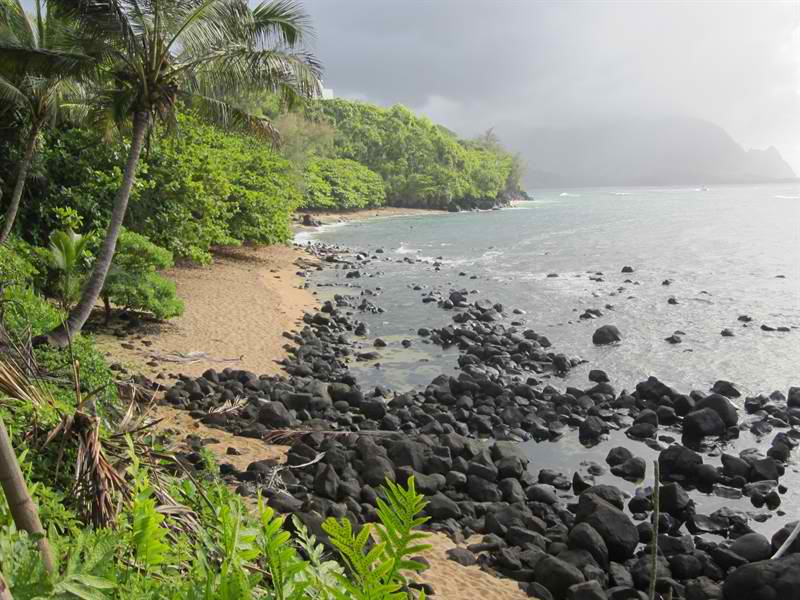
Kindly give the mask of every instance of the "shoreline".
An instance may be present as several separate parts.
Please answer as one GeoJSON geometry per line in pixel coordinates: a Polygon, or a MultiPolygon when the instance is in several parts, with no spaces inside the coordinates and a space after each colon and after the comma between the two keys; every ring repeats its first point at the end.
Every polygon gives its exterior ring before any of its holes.
{"type": "MultiPolygon", "coordinates": [[[[187,377],[167,391],[166,400],[212,425],[242,437],[267,435],[270,429],[290,428],[306,430],[317,428],[354,432],[339,438],[334,450],[346,453],[355,466],[348,470],[333,459],[322,461],[325,468],[295,472],[298,480],[291,497],[273,490],[263,489],[271,505],[282,512],[297,512],[302,516],[312,506],[319,506],[324,517],[344,492],[335,491],[346,480],[367,481],[367,469],[377,456],[390,457],[385,467],[398,476],[415,474],[419,489],[432,501],[433,530],[461,542],[458,557],[474,567],[474,560],[491,571],[505,574],[507,578],[491,580],[514,584],[515,573],[525,573],[525,577],[548,577],[534,566],[539,560],[550,560],[549,566],[559,570],[586,564],[584,556],[572,555],[557,545],[566,541],[565,533],[574,528],[575,520],[566,517],[566,498],[579,498],[579,517],[588,522],[609,544],[616,560],[628,569],[641,569],[647,556],[633,552],[644,541],[648,512],[652,510],[649,496],[636,494],[629,507],[638,525],[629,519],[625,506],[629,497],[613,485],[597,485],[568,462],[560,466],[568,473],[574,469],[575,478],[543,469],[537,479],[527,469],[528,458],[518,453],[519,436],[530,430],[535,440],[579,434],[581,441],[592,441],[615,429],[628,427],[629,435],[660,451],[658,461],[682,503],[685,497],[691,504],[665,510],[678,523],[688,522],[691,533],[707,533],[708,522],[693,521],[694,507],[682,485],[691,490],[713,482],[731,494],[743,484],[734,480],[728,466],[715,467],[710,460],[675,441],[670,445],[657,442],[657,432],[681,431],[680,418],[672,429],[665,417],[683,418],[703,399],[670,389],[658,380],[643,382],[632,396],[618,396],[603,373],[593,378],[591,390],[543,391],[539,384],[549,380],[515,384],[513,399],[503,391],[511,384],[503,364],[499,381],[480,383],[469,380],[467,388],[449,382],[454,396],[467,394],[472,399],[454,412],[446,391],[431,387],[391,398],[391,391],[361,391],[346,366],[364,344],[342,341],[355,333],[358,338],[358,309],[347,297],[305,316],[303,332],[290,337],[296,346],[283,363],[284,376],[253,379],[250,374],[238,370],[209,374],[195,380],[187,377]],[[224,417],[205,411],[214,408],[231,383],[248,391],[253,409],[224,417]],[[445,479],[435,456],[427,455],[422,448],[437,441],[448,448],[447,456],[453,461],[445,479]],[[613,523],[613,529],[604,529],[604,520],[580,517],[580,506],[584,501],[613,523]],[[489,439],[490,456],[469,444],[472,436],[489,439]],[[528,506],[521,515],[504,525],[509,505],[528,506]],[[503,479],[518,481],[501,488],[490,472],[505,469],[503,479]],[[587,402],[578,393],[609,412],[587,415],[587,402]],[[492,417],[472,409],[473,401],[482,406],[489,401],[492,417]],[[190,401],[192,390],[206,386],[202,402],[190,401]],[[487,544],[492,535],[505,539],[508,549],[487,544]],[[359,430],[382,430],[387,437],[359,436],[359,430]],[[709,468],[693,469],[691,473],[679,471],[681,461],[709,468]],[[472,533],[490,534],[481,544],[464,547],[474,541],[472,533]],[[522,461],[526,468],[509,472],[510,462],[522,461]],[[367,453],[358,440],[373,440],[367,453]],[[688,410],[674,414],[679,403],[686,403],[688,410]],[[404,448],[412,458],[404,459],[397,448],[404,448]],[[449,433],[443,425],[452,424],[458,433],[449,433]],[[489,525],[489,513],[501,526],[489,525]],[[453,472],[467,474],[463,482],[453,472]],[[519,519],[512,533],[508,528],[519,519]]],[[[471,302],[471,298],[438,297],[439,308],[453,311],[455,323],[472,328],[478,344],[486,344],[486,330],[474,329],[475,323],[505,321],[503,314],[485,320],[483,316],[493,310],[491,301],[471,302]]],[[[772,448],[780,454],[768,453],[767,463],[747,467],[756,470],[743,479],[745,485],[755,486],[750,493],[761,497],[768,504],[780,499],[775,487],[762,485],[766,467],[781,467],[776,479],[784,473],[780,464],[792,449],[777,435],[772,448]]],[[[525,336],[532,359],[555,372],[571,368],[565,356],[538,350],[550,344],[534,334],[525,336]]],[[[613,475],[645,484],[646,463],[639,457],[622,455],[623,462],[611,464],[613,475]]],[[[336,263],[342,277],[352,269],[364,270],[367,264],[353,263],[348,253],[311,248],[319,260],[336,263]]],[[[323,437],[303,436],[302,452],[324,452],[323,437]]],[[[724,543],[697,541],[697,550],[714,557],[717,550],[732,552],[724,543]]],[[[444,330],[433,330],[435,344],[462,343],[444,330]]],[[[515,333],[503,325],[489,330],[489,335],[513,341],[515,333]]],[[[743,533],[737,521],[728,519],[724,536],[736,537],[743,533]]],[[[719,414],[739,411],[717,392],[719,414]]],[[[446,590],[452,575],[437,583],[424,574],[422,580],[446,590]]],[[[294,447],[286,454],[290,460],[307,459],[294,447]]],[[[462,372],[471,378],[480,377],[472,366],[462,365],[462,372]]],[[[231,484],[237,480],[242,467],[228,469],[231,484]]],[[[446,568],[455,568],[455,555],[442,559],[446,568]]],[[[492,360],[477,354],[479,369],[492,360]]],[[[725,437],[739,431],[726,422],[725,437]]],[[[550,581],[546,587],[559,589],[563,582],[550,581]]],[[[713,580],[719,589],[724,581],[724,575],[713,580]]],[[[525,597],[523,591],[507,597],[525,597]]],[[[716,412],[714,403],[704,408],[716,412]]],[[[583,550],[592,554],[594,545],[583,550]]],[[[446,553],[450,548],[437,544],[446,553]]]]}
{"type": "MultiPolygon", "coordinates": [[[[273,376],[286,375],[279,362],[288,356],[285,332],[296,329],[305,313],[315,313],[319,308],[316,298],[304,285],[305,279],[297,274],[298,269],[316,268],[317,261],[305,250],[295,247],[269,247],[218,248],[211,266],[179,265],[166,273],[176,284],[187,305],[184,315],[166,324],[147,323],[122,339],[106,331],[94,334],[100,349],[110,354],[110,358],[132,372],[154,379],[157,374],[167,370],[170,376],[154,380],[159,385],[180,375],[187,377],[199,377],[208,370],[239,369],[273,376]],[[226,334],[216,328],[226,328],[225,323],[217,318],[222,305],[227,319],[238,318],[248,321],[265,312],[257,307],[269,311],[269,326],[262,334],[251,328],[246,333],[226,334]],[[162,362],[157,366],[148,365],[152,356],[188,352],[200,349],[210,351],[214,356],[191,362],[162,362]],[[240,360],[213,360],[240,350],[244,344],[246,350],[240,360]],[[257,303],[230,303],[231,298],[242,300],[243,296],[258,299],[257,303]],[[219,285],[220,278],[231,285],[219,285]],[[253,354],[257,349],[265,354],[253,354]]],[[[159,403],[151,414],[158,422],[157,429],[172,438],[177,454],[185,456],[202,446],[215,456],[218,464],[226,463],[236,470],[244,472],[250,463],[265,461],[279,465],[286,462],[291,447],[233,434],[212,423],[206,424],[194,414],[163,403],[163,392],[158,392],[159,403]]],[[[456,600],[469,600],[475,592],[501,600],[523,600],[529,597],[510,579],[498,578],[475,565],[465,566],[451,560],[447,552],[457,547],[466,552],[466,544],[456,544],[444,533],[429,532],[432,548],[422,554],[430,566],[423,574],[414,576],[413,580],[432,585],[440,597],[456,600]]],[[[255,509],[253,497],[245,496],[248,505],[255,509]]]]}

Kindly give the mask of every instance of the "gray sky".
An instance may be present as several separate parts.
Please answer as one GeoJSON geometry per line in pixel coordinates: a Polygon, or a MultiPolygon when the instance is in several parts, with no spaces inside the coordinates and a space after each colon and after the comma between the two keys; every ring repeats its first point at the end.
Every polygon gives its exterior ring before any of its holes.
{"type": "Polygon", "coordinates": [[[467,136],[494,126],[512,144],[531,126],[581,123],[588,119],[632,115],[680,114],[707,119],[723,127],[745,148],[775,146],[800,174],[800,2],[741,1],[535,2],[531,0],[304,0],[317,29],[316,52],[326,67],[326,84],[340,97],[363,99],[385,105],[400,102],[467,136]]]}

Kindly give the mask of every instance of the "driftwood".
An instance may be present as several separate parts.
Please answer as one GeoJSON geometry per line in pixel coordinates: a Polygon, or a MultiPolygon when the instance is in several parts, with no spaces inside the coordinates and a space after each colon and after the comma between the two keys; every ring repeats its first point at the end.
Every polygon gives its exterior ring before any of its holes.
{"type": "Polygon", "coordinates": [[[148,357],[160,362],[168,362],[184,364],[191,364],[204,361],[226,363],[233,363],[240,362],[243,358],[243,354],[237,358],[232,358],[212,357],[206,352],[197,351],[189,352],[162,353],[157,351],[148,353],[148,357]]]}

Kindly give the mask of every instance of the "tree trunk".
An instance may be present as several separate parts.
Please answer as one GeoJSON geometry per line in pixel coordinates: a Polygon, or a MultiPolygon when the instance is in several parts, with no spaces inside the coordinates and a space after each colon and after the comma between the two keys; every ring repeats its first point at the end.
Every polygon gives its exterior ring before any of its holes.
{"type": "Polygon", "coordinates": [[[14,222],[17,214],[27,175],[32,159],[34,153],[36,141],[40,127],[37,123],[31,125],[31,129],[18,170],[17,177],[10,201],[5,213],[5,218],[0,236],[0,244],[4,244],[7,240],[13,227],[14,222]]]}
{"type": "Polygon", "coordinates": [[[10,589],[1,572],[0,573],[0,600],[13,600],[13,597],[11,593],[10,589]]]}
{"type": "Polygon", "coordinates": [[[101,293],[114,256],[116,245],[125,215],[149,119],[149,112],[138,112],[134,115],[132,140],[121,186],[116,195],[110,221],[105,238],[95,261],[92,272],[83,289],[81,298],[77,306],[72,310],[66,323],[60,326],[48,334],[48,340],[51,344],[62,347],[66,346],[74,335],[80,332],[91,313],[101,293]]]}
{"type": "Polygon", "coordinates": [[[37,543],[43,564],[48,573],[52,573],[54,569],[54,561],[51,549],[38,515],[36,507],[29,493],[6,429],[2,419],[0,419],[0,483],[16,527],[30,534],[40,536],[37,543]]]}

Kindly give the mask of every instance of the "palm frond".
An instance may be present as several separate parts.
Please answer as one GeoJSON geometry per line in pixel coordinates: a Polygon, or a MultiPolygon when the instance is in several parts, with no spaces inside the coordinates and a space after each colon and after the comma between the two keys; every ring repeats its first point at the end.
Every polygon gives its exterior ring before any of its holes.
{"type": "Polygon", "coordinates": [[[280,134],[269,119],[252,115],[222,100],[208,96],[187,93],[181,95],[188,105],[202,117],[211,122],[225,129],[253,135],[260,138],[269,140],[276,145],[280,143],[280,134]]]}
{"type": "Polygon", "coordinates": [[[29,99],[18,87],[1,75],[0,76],[0,103],[7,106],[13,105],[30,107],[29,99]]]}
{"type": "MultiPolygon", "coordinates": [[[[37,29],[25,9],[20,0],[0,0],[0,40],[22,44],[31,47],[37,47],[39,44],[37,29]]],[[[39,0],[35,0],[38,8],[39,0]]]]}
{"type": "Polygon", "coordinates": [[[28,76],[54,78],[73,77],[82,75],[94,66],[94,61],[87,55],[76,53],[56,50],[33,48],[4,44],[0,44],[0,71],[10,78],[15,79],[28,76]]]}
{"type": "Polygon", "coordinates": [[[293,0],[276,0],[261,3],[252,10],[252,22],[248,24],[251,30],[251,34],[258,46],[264,48],[276,45],[285,45],[291,47],[301,44],[314,36],[314,32],[310,17],[305,11],[300,3],[293,0]]]}

